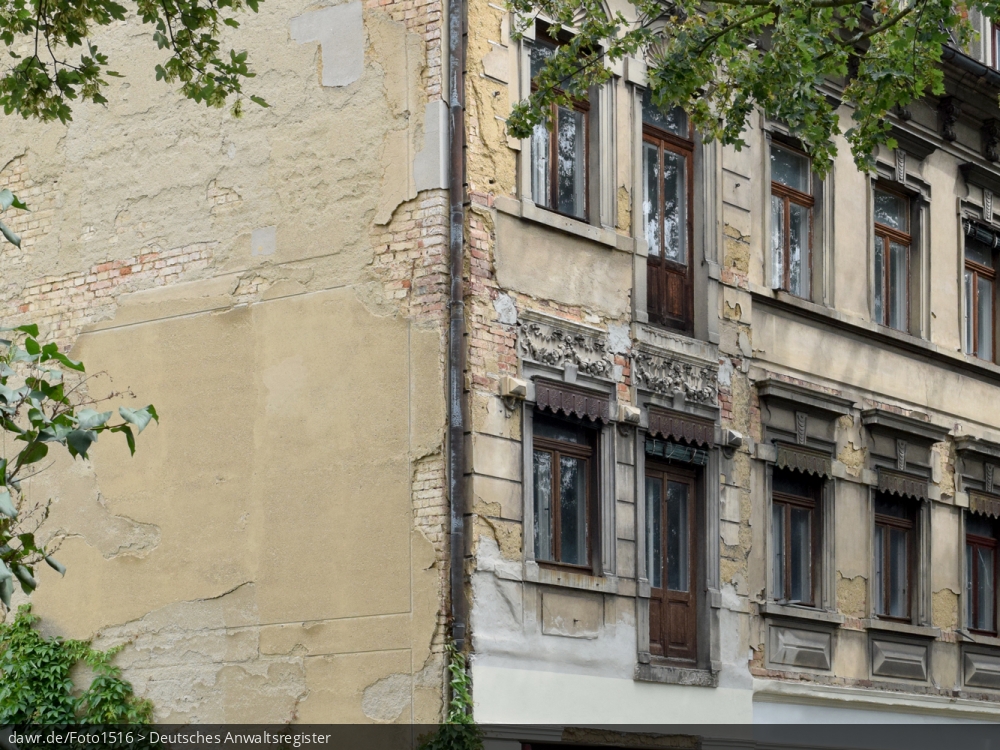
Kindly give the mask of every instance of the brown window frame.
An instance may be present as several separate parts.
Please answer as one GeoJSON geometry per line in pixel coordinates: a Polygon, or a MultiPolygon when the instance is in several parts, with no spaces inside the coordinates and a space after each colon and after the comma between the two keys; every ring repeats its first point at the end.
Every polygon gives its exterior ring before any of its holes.
{"type": "Polygon", "coordinates": [[[992,48],[992,69],[1000,71],[1000,48],[1000,25],[995,21],[990,21],[992,48]]]}
{"type": "Polygon", "coordinates": [[[968,629],[972,632],[987,635],[997,635],[997,599],[996,574],[999,567],[998,560],[1000,556],[1000,546],[997,539],[966,533],[966,554],[969,555],[969,547],[981,547],[990,549],[993,553],[994,596],[991,603],[993,611],[993,630],[981,630],[972,626],[978,620],[979,608],[979,598],[976,594],[978,580],[978,568],[974,563],[972,567],[972,578],[968,583],[973,619],[968,625],[968,629]]]}
{"type": "MultiPolygon", "coordinates": [[[[774,505],[782,505],[784,510],[782,543],[784,565],[783,578],[784,590],[780,592],[773,592],[776,601],[811,607],[816,607],[817,578],[819,574],[820,533],[819,514],[821,490],[817,487],[812,487],[813,492],[811,497],[795,495],[785,492],[772,491],[772,520],[774,505]],[[791,548],[791,511],[793,507],[810,510],[810,546],[809,565],[810,597],[808,601],[793,601],[790,596],[792,577],[792,558],[789,552],[791,548]]],[[[773,522],[770,518],[769,523],[773,522]]]]}
{"type": "Polygon", "coordinates": [[[909,331],[911,316],[911,296],[912,234],[912,199],[909,195],[876,183],[875,190],[896,196],[906,201],[905,213],[910,231],[905,233],[873,220],[875,238],[882,241],[883,263],[883,278],[875,281],[881,285],[882,299],[882,319],[875,322],[886,327],[890,327],[890,316],[889,293],[891,276],[890,245],[892,241],[906,246],[906,287],[904,297],[906,304],[906,320],[903,328],[892,330],[909,331]]]}
{"type": "MultiPolygon", "coordinates": [[[[666,484],[670,481],[686,484],[688,488],[688,592],[673,592],[675,597],[683,593],[690,599],[688,614],[689,641],[685,649],[674,648],[672,654],[669,642],[655,645],[650,633],[650,655],[666,661],[690,664],[698,662],[698,622],[699,594],[701,587],[698,562],[701,545],[698,522],[698,509],[701,484],[698,471],[666,462],[653,460],[647,456],[645,467],[644,479],[655,478],[662,482],[661,503],[666,504],[666,484]]],[[[668,589],[667,552],[667,530],[666,513],[661,524],[662,574],[662,587],[654,588],[650,582],[650,607],[656,602],[661,603],[670,599],[672,590],[668,589]]]]}
{"type": "Polygon", "coordinates": [[[996,313],[996,270],[965,257],[965,270],[973,274],[972,289],[973,298],[970,305],[973,319],[972,342],[972,351],[967,353],[989,362],[994,362],[996,358],[996,320],[993,321],[993,330],[991,334],[991,342],[992,357],[988,359],[979,356],[979,351],[979,295],[978,280],[981,275],[992,282],[992,297],[990,309],[994,311],[994,317],[996,313]]]}
{"type": "MultiPolygon", "coordinates": [[[[815,202],[814,196],[797,190],[777,181],[771,180],[771,194],[784,200],[784,220],[783,233],[784,241],[782,249],[783,257],[783,276],[780,289],[795,296],[800,296],[790,290],[790,204],[794,203],[809,210],[809,224],[808,249],[809,297],[799,297],[805,299],[811,298],[813,287],[813,232],[815,223],[813,213],[815,202]]],[[[811,158],[804,152],[782,142],[775,141],[771,147],[781,148],[809,159],[810,167],[810,188],[812,187],[811,158]]]]}
{"type": "Polygon", "coordinates": [[[677,263],[665,258],[665,234],[663,230],[664,212],[664,192],[661,185],[658,190],[659,244],[658,255],[647,254],[647,313],[651,322],[657,325],[689,334],[693,329],[693,237],[694,215],[693,170],[694,151],[693,126],[688,121],[688,137],[685,138],[643,121],[642,125],[643,143],[648,143],[657,147],[659,174],[663,175],[664,150],[668,150],[685,158],[685,202],[686,206],[685,229],[685,244],[686,260],[683,270],[685,275],[684,324],[678,325],[664,317],[657,306],[650,272],[661,273],[670,268],[676,269],[677,263]]]}
{"type": "MultiPolygon", "coordinates": [[[[551,518],[554,560],[540,559],[536,549],[535,560],[540,566],[575,570],[579,572],[594,572],[594,553],[598,531],[597,527],[598,453],[598,434],[593,428],[584,427],[589,437],[587,445],[532,435],[532,460],[537,451],[552,453],[552,505],[551,518]],[[587,505],[584,514],[587,521],[586,546],[586,564],[574,564],[560,561],[562,544],[561,533],[561,491],[559,458],[564,455],[586,461],[584,475],[587,483],[584,498],[587,505]]],[[[533,518],[533,524],[538,525],[538,518],[533,518]]],[[[575,422],[566,422],[578,426],[575,422]]]]}
{"type": "MultiPolygon", "coordinates": [[[[591,133],[590,112],[591,106],[588,100],[572,97],[572,110],[583,114],[584,131],[583,182],[584,208],[582,216],[566,213],[558,209],[558,139],[554,136],[558,126],[559,109],[566,107],[557,103],[550,104],[550,117],[553,126],[549,131],[548,156],[549,162],[548,175],[549,183],[546,197],[547,205],[535,204],[543,209],[571,219],[588,223],[590,219],[590,147],[591,133]]],[[[568,39],[560,39],[550,36],[547,27],[540,24],[535,37],[552,46],[558,47],[568,45],[568,39]]],[[[537,85],[531,80],[531,93],[537,92],[537,85]]],[[[555,88],[556,93],[566,93],[560,88],[555,88]]],[[[532,155],[529,148],[529,162],[532,155]]]]}
{"type": "Polygon", "coordinates": [[[915,548],[917,527],[916,514],[916,509],[912,509],[914,517],[905,519],[899,517],[875,513],[874,517],[876,533],[881,533],[882,528],[886,530],[882,546],[882,569],[883,573],[881,609],[888,613],[890,606],[890,586],[886,584],[889,578],[888,574],[891,557],[888,530],[892,528],[903,529],[906,533],[906,568],[907,582],[906,613],[901,616],[894,616],[880,612],[873,608],[875,613],[879,619],[901,622],[909,622],[912,618],[914,588],[916,584],[915,567],[915,548]]]}

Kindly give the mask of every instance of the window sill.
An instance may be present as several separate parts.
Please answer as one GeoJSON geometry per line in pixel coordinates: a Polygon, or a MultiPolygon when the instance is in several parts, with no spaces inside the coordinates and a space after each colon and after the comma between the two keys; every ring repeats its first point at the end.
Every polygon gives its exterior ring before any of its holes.
{"type": "Polygon", "coordinates": [[[838,613],[814,608],[794,605],[786,605],[771,601],[758,604],[760,614],[769,617],[778,617],[828,625],[832,627],[838,627],[846,621],[846,617],[838,613]]]}
{"type": "Polygon", "coordinates": [[[643,682],[713,688],[718,687],[718,673],[708,669],[686,668],[653,663],[638,663],[634,675],[634,680],[643,682]]]}
{"type": "Polygon", "coordinates": [[[635,586],[633,581],[626,579],[621,580],[615,576],[598,576],[585,572],[579,572],[566,568],[551,568],[534,561],[524,561],[522,581],[586,591],[617,594],[628,596],[635,596],[635,586]]]}
{"type": "Polygon", "coordinates": [[[898,634],[931,639],[936,639],[941,636],[941,632],[940,628],[929,626],[923,626],[913,625],[909,623],[872,618],[862,620],[862,625],[868,630],[898,634]]]}
{"type": "Polygon", "coordinates": [[[967,643],[995,648],[1000,648],[1000,637],[982,634],[973,633],[967,630],[956,631],[963,637],[965,643],[967,643]]]}
{"type": "Polygon", "coordinates": [[[504,196],[496,196],[494,204],[497,210],[503,213],[537,223],[556,230],[587,239],[614,249],[631,254],[637,251],[637,243],[635,239],[605,228],[594,226],[583,221],[562,215],[539,207],[528,200],[519,200],[504,196]]]}

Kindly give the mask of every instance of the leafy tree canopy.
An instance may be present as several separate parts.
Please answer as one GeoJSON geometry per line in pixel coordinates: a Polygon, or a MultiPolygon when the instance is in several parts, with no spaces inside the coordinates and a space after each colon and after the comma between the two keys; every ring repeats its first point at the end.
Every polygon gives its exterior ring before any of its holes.
{"type": "MultiPolygon", "coordinates": [[[[245,51],[224,50],[221,39],[224,26],[239,28],[237,17],[249,10],[257,12],[260,0],[134,0],[126,5],[111,0],[0,0],[0,40],[6,47],[12,63],[0,73],[0,105],[8,115],[15,113],[42,121],[71,120],[71,104],[75,99],[101,104],[106,102],[107,77],[121,77],[111,68],[108,56],[89,39],[94,29],[133,19],[151,28],[153,43],[166,54],[162,62],[155,66],[156,79],[179,84],[184,97],[218,108],[231,101],[234,115],[242,113],[244,80],[253,77],[245,51]]],[[[250,96],[250,100],[267,107],[262,98],[250,96]]]]}
{"type": "Polygon", "coordinates": [[[550,35],[570,28],[574,34],[568,44],[559,46],[535,79],[537,91],[515,107],[508,121],[508,130],[515,138],[529,137],[534,127],[549,121],[553,102],[565,105],[611,75],[603,61],[619,60],[627,55],[644,57],[648,64],[648,83],[655,104],[663,108],[682,105],[702,136],[741,148],[745,144],[741,135],[755,107],[768,117],[786,123],[813,155],[818,173],[825,174],[836,151],[833,137],[843,131],[859,169],[872,171],[874,146],[883,142],[893,147],[887,114],[929,93],[939,95],[945,91],[941,59],[945,47],[966,48],[975,33],[969,20],[969,10],[978,9],[988,18],[1000,18],[999,0],[872,0],[866,3],[843,0],[670,0],[630,0],[638,19],[630,23],[620,11],[608,18],[602,0],[508,0],[515,19],[515,38],[523,34],[539,14],[555,22],[550,35]],[[844,130],[828,92],[853,108],[853,119],[844,130]]]}

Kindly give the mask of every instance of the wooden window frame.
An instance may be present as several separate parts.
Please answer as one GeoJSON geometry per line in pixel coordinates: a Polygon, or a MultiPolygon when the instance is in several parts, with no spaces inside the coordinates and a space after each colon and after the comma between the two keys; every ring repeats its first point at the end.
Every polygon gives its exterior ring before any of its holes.
{"type": "MultiPolygon", "coordinates": [[[[795,296],[800,296],[790,290],[790,204],[794,203],[808,209],[809,215],[808,254],[809,262],[807,271],[809,275],[809,296],[799,298],[808,299],[812,298],[813,282],[813,236],[815,219],[812,212],[816,202],[814,196],[797,190],[772,179],[771,184],[771,195],[781,198],[784,204],[783,246],[781,250],[783,257],[783,276],[780,289],[795,296]]],[[[810,157],[802,151],[782,143],[776,141],[771,144],[770,148],[780,148],[806,158],[810,163],[809,182],[812,190],[812,170],[810,157]]]]}
{"type": "MultiPolygon", "coordinates": [[[[875,513],[874,518],[876,533],[883,533],[882,529],[888,530],[892,528],[901,529],[906,532],[906,570],[907,580],[906,613],[901,616],[894,616],[879,612],[877,608],[873,607],[874,612],[879,619],[901,622],[910,622],[912,618],[914,590],[917,583],[915,573],[915,549],[917,530],[916,509],[913,509],[914,518],[903,518],[875,513]]],[[[886,532],[882,547],[882,568],[883,572],[881,609],[888,613],[890,606],[890,588],[887,584],[889,577],[888,573],[891,556],[890,551],[889,536],[886,532]]]]}
{"type": "Polygon", "coordinates": [[[905,215],[910,232],[902,232],[873,220],[874,234],[876,241],[882,241],[883,265],[882,279],[875,279],[880,286],[883,304],[882,319],[876,322],[886,327],[890,327],[890,315],[889,294],[891,274],[890,243],[894,241],[906,247],[906,287],[904,297],[906,304],[906,319],[903,327],[897,330],[909,333],[911,314],[911,278],[913,230],[912,198],[904,193],[876,184],[874,190],[899,197],[906,202],[905,215]]]}
{"type": "MultiPolygon", "coordinates": [[[[540,566],[573,570],[579,572],[594,572],[594,552],[598,535],[597,493],[599,485],[598,476],[598,437],[594,430],[587,428],[582,428],[588,433],[589,439],[587,444],[581,444],[532,435],[532,459],[537,451],[552,453],[552,485],[551,492],[552,504],[551,517],[554,560],[540,559],[536,551],[536,561],[540,566]],[[586,461],[586,468],[584,474],[587,485],[583,496],[587,506],[584,513],[588,526],[586,536],[586,564],[574,564],[560,561],[562,544],[561,535],[561,498],[559,458],[564,455],[586,461]]],[[[538,524],[537,516],[532,523],[538,524]]]]}
{"type": "Polygon", "coordinates": [[[1000,48],[1000,25],[995,21],[990,21],[991,41],[991,63],[994,70],[1000,71],[1000,48]]]}
{"type": "Polygon", "coordinates": [[[992,285],[992,299],[989,307],[996,316],[996,272],[994,268],[990,268],[970,259],[966,256],[965,261],[965,270],[973,274],[971,307],[972,315],[972,351],[967,353],[989,362],[996,362],[996,322],[994,318],[991,334],[991,349],[992,357],[988,359],[980,357],[979,352],[979,294],[978,281],[980,276],[989,279],[992,285]]]}
{"type": "MultiPolygon", "coordinates": [[[[558,128],[559,108],[566,108],[556,103],[550,104],[550,116],[553,127],[549,131],[548,156],[549,162],[548,177],[549,183],[546,197],[547,205],[539,205],[540,208],[577,221],[590,222],[590,147],[591,133],[590,112],[591,106],[589,101],[573,97],[572,102],[572,111],[582,113],[584,126],[583,138],[584,142],[583,169],[583,185],[584,207],[582,216],[566,213],[558,209],[558,140],[555,136],[558,128]]],[[[548,32],[547,27],[540,27],[536,33],[536,37],[549,45],[558,47],[567,45],[567,40],[554,38],[548,32]]],[[[537,92],[537,87],[533,79],[531,85],[531,93],[537,92]]],[[[556,93],[566,93],[560,88],[555,88],[556,93]]],[[[531,160],[531,153],[529,148],[529,163],[531,160]]]]}
{"type": "MultiPolygon", "coordinates": [[[[685,161],[685,201],[686,207],[685,228],[685,245],[686,261],[683,268],[686,276],[684,308],[685,325],[681,327],[664,320],[654,308],[653,299],[647,293],[647,313],[651,322],[659,326],[688,333],[693,330],[693,272],[694,202],[693,180],[694,156],[693,126],[688,122],[688,137],[685,138],[643,121],[642,126],[643,142],[656,146],[659,171],[662,179],[663,171],[664,151],[668,150],[683,157],[685,161]]],[[[665,234],[663,230],[664,212],[664,193],[661,183],[658,187],[659,247],[657,256],[647,254],[647,279],[650,268],[656,269],[677,266],[676,262],[668,260],[665,255],[665,234]]],[[[642,167],[645,171],[645,158],[642,158],[642,167]]]]}
{"type": "MultiPolygon", "coordinates": [[[[773,523],[773,507],[779,505],[783,506],[783,536],[782,543],[784,566],[783,577],[784,591],[773,593],[775,600],[801,606],[816,607],[817,580],[820,572],[820,524],[818,523],[821,491],[816,489],[811,497],[795,495],[783,492],[772,492],[772,517],[768,523],[773,523]],[[809,601],[793,601],[790,597],[792,574],[792,559],[789,553],[791,548],[791,508],[803,508],[810,511],[810,543],[809,568],[810,596],[809,601]]],[[[773,540],[776,545],[778,540],[773,540]]]]}
{"type": "Polygon", "coordinates": [[[978,620],[979,608],[979,600],[977,593],[978,566],[972,564],[972,578],[969,582],[969,595],[971,599],[972,619],[967,628],[972,632],[985,635],[997,636],[997,598],[996,575],[998,568],[998,557],[1000,557],[1000,546],[997,539],[966,533],[966,555],[970,554],[969,547],[974,551],[977,547],[988,548],[993,552],[994,595],[991,604],[993,611],[993,630],[979,630],[972,625],[978,620]]]}
{"type": "MultiPolygon", "coordinates": [[[[698,644],[699,594],[701,587],[698,562],[702,543],[698,522],[699,515],[698,510],[701,483],[698,471],[667,462],[652,460],[647,456],[645,466],[643,484],[649,478],[657,478],[662,482],[661,503],[666,504],[666,484],[670,481],[685,483],[688,487],[688,527],[689,531],[688,570],[688,593],[692,600],[691,630],[692,636],[689,646],[690,656],[669,655],[669,644],[662,644],[663,653],[657,653],[650,633],[650,654],[657,659],[669,662],[689,664],[698,662],[698,644]]],[[[661,523],[662,575],[662,586],[656,589],[650,583],[650,607],[654,606],[652,602],[666,600],[671,590],[667,588],[668,572],[666,568],[667,554],[667,525],[665,514],[661,523]]]]}

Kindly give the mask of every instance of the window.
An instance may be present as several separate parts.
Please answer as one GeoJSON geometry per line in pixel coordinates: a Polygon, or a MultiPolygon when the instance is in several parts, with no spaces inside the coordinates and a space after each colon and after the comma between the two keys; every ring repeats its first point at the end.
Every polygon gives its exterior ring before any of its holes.
{"type": "Polygon", "coordinates": [[[692,329],[692,228],[693,204],[691,193],[691,176],[693,157],[693,143],[687,116],[680,107],[664,111],[654,105],[649,90],[644,90],[642,99],[643,129],[642,163],[643,173],[643,229],[648,248],[647,267],[647,299],[649,319],[653,323],[687,332],[692,329]]]}
{"type": "MultiPolygon", "coordinates": [[[[589,102],[580,99],[570,108],[554,105],[551,116],[552,131],[543,122],[535,126],[531,139],[531,180],[532,200],[535,204],[569,216],[585,220],[587,216],[587,165],[589,114],[589,102]]],[[[533,81],[547,59],[553,55],[559,43],[549,37],[540,29],[535,43],[530,50],[530,73],[533,81]]]]}
{"type": "Polygon", "coordinates": [[[594,496],[596,485],[596,430],[585,426],[582,421],[555,419],[537,413],[533,420],[533,493],[535,528],[534,537],[536,560],[589,568],[592,564],[592,540],[596,524],[593,514],[595,509],[594,496]]]}
{"type": "Polygon", "coordinates": [[[815,594],[818,569],[817,560],[819,541],[818,501],[821,488],[819,481],[800,473],[776,469],[772,477],[772,564],[773,574],[772,589],[774,599],[790,603],[813,606],[815,602],[815,594]]]}
{"type": "MultiPolygon", "coordinates": [[[[648,451],[645,478],[647,567],[650,586],[650,654],[690,662],[697,660],[696,643],[697,616],[696,551],[696,474],[693,468],[658,463],[648,451]]],[[[683,446],[676,446],[680,450],[668,453],[685,458],[683,446]]]]}
{"type": "Polygon", "coordinates": [[[910,608],[915,540],[915,510],[910,503],[879,493],[875,498],[874,561],[874,613],[885,618],[910,620],[910,608]]]}
{"type": "Polygon", "coordinates": [[[874,316],[877,323],[905,332],[909,327],[909,291],[911,239],[909,221],[909,200],[901,195],[877,188],[874,192],[874,251],[875,271],[874,316]]]}
{"type": "Polygon", "coordinates": [[[990,27],[992,43],[992,57],[991,61],[993,69],[1000,70],[1000,26],[995,22],[990,22],[990,27]]]}
{"type": "Polygon", "coordinates": [[[994,522],[978,514],[967,516],[966,523],[967,558],[966,579],[966,611],[967,627],[972,630],[989,634],[996,634],[996,588],[995,579],[997,567],[997,536],[994,522]]]}
{"type": "Polygon", "coordinates": [[[977,233],[975,225],[966,224],[964,285],[965,289],[965,352],[981,359],[994,361],[994,329],[995,289],[996,273],[993,265],[992,248],[992,233],[977,233]]]}
{"type": "Polygon", "coordinates": [[[812,236],[812,208],[814,203],[811,187],[811,162],[806,155],[787,147],[772,144],[770,152],[771,182],[771,229],[772,241],[773,285],[800,297],[809,298],[811,290],[812,236]]]}

